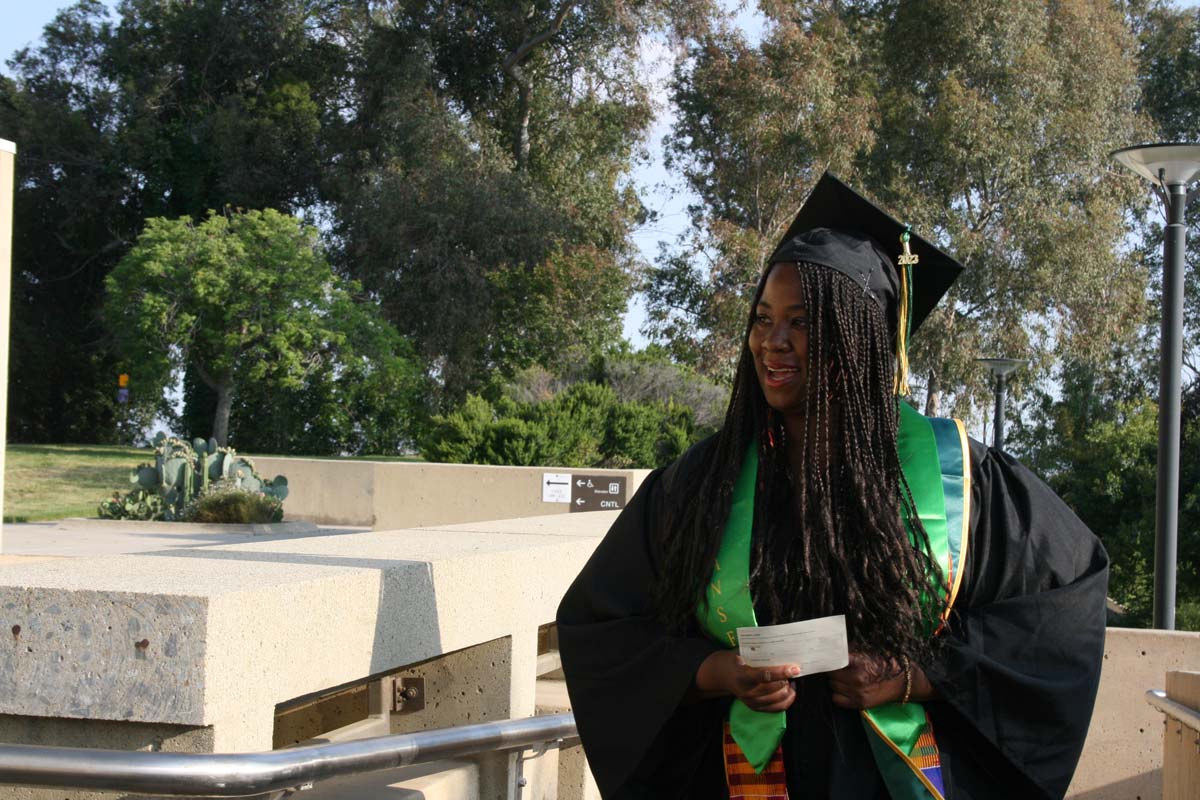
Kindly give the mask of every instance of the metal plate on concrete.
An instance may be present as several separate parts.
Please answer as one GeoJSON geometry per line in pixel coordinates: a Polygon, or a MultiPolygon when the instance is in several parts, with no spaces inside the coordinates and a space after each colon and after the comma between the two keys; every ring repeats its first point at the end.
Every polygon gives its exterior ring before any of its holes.
{"type": "Polygon", "coordinates": [[[625,506],[626,488],[626,478],[622,476],[572,474],[571,479],[571,512],[599,511],[620,509],[625,506]]]}

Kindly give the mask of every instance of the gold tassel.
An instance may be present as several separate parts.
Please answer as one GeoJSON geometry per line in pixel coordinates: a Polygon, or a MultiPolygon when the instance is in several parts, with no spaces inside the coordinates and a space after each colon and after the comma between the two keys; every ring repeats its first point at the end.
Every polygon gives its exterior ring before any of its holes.
{"type": "Polygon", "coordinates": [[[910,226],[906,226],[905,231],[900,235],[903,251],[897,260],[901,279],[896,346],[897,369],[894,381],[894,393],[899,396],[907,396],[910,392],[909,382],[908,341],[910,333],[910,311],[912,288],[911,266],[918,263],[920,257],[910,251],[910,226]]]}

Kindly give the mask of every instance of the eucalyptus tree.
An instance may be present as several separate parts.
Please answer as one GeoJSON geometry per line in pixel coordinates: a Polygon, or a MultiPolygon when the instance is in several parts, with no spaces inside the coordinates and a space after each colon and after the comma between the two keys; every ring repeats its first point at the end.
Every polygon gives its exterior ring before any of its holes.
{"type": "Polygon", "coordinates": [[[1034,360],[1033,375],[1045,375],[1060,354],[1099,359],[1113,342],[1128,337],[1141,317],[1146,271],[1124,252],[1125,209],[1135,205],[1141,188],[1117,173],[1106,154],[1147,130],[1139,114],[1135,40],[1118,8],[1100,0],[1048,4],[1031,0],[856,2],[768,3],[769,24],[758,47],[729,34],[700,41],[677,76],[675,93],[680,112],[672,152],[688,183],[702,199],[693,212],[699,235],[661,261],[650,282],[651,329],[686,355],[690,339],[703,343],[693,355],[710,373],[727,369],[752,279],[819,172],[830,167],[963,260],[968,270],[914,343],[914,377],[929,413],[937,413],[947,392],[963,412],[986,387],[972,360],[979,355],[1017,355],[1034,360]]]}
{"type": "MultiPolygon", "coordinates": [[[[636,259],[627,236],[645,211],[626,178],[654,114],[637,58],[642,35],[670,23],[670,9],[651,3],[540,1],[516,4],[481,0],[457,4],[398,2],[374,4],[355,20],[344,20],[365,55],[345,85],[345,112],[330,132],[348,158],[331,169],[327,182],[341,267],[378,296],[390,320],[415,342],[441,385],[444,402],[452,404],[483,383],[494,370],[507,375],[534,363],[553,368],[618,341],[636,259]]],[[[704,13],[705,2],[685,4],[704,13]]]]}

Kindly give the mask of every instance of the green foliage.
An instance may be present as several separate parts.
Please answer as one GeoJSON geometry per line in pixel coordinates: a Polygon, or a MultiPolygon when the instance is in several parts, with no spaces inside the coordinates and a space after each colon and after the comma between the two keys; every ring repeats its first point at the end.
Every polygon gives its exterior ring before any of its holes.
{"type": "Polygon", "coordinates": [[[832,168],[960,258],[969,268],[914,341],[913,366],[929,412],[935,414],[944,396],[963,414],[987,402],[989,389],[974,359],[981,355],[1019,355],[1032,360],[1030,376],[1045,376],[1059,357],[1101,360],[1115,342],[1129,340],[1142,318],[1146,274],[1123,251],[1127,210],[1143,202],[1145,188],[1112,168],[1108,152],[1138,139],[1147,129],[1139,115],[1135,41],[1116,5],[1098,2],[1049,3],[1006,0],[881,3],[765,4],[770,23],[757,48],[732,32],[701,38],[677,72],[674,95],[681,111],[669,146],[674,163],[701,199],[694,212],[695,232],[662,258],[648,281],[650,331],[676,355],[711,375],[727,375],[744,328],[746,303],[756,275],[822,168],[832,168]]]}
{"type": "Polygon", "coordinates": [[[105,278],[137,238],[146,217],[190,215],[225,206],[295,208],[312,204],[323,159],[318,143],[321,116],[327,113],[341,73],[339,50],[326,46],[311,15],[321,4],[296,0],[165,3],[155,0],[126,0],[114,22],[101,0],[82,0],[60,11],[45,28],[40,43],[13,54],[7,77],[0,77],[0,132],[17,143],[13,249],[13,310],[8,412],[10,441],[130,441],[156,414],[170,418],[157,385],[133,384],[130,407],[115,403],[115,380],[122,367],[101,312],[105,278]]]}
{"type": "Polygon", "coordinates": [[[197,495],[182,511],[180,519],[185,522],[223,524],[259,524],[280,522],[283,518],[283,507],[281,498],[246,488],[234,481],[222,479],[213,483],[203,492],[197,495]]]}
{"type": "Polygon", "coordinates": [[[621,402],[611,387],[586,382],[577,383],[542,402],[525,403],[502,397],[495,405],[476,395],[470,395],[460,408],[448,414],[435,416],[421,442],[421,452],[428,460],[464,463],[585,467],[656,467],[672,462],[695,440],[696,430],[691,410],[673,403],[621,402]]]}
{"type": "Polygon", "coordinates": [[[199,225],[186,218],[149,220],[136,245],[107,279],[107,315],[135,383],[164,390],[186,369],[216,394],[212,436],[226,444],[236,396],[244,392],[239,418],[243,435],[237,442],[286,451],[310,442],[317,453],[376,446],[395,450],[407,435],[422,384],[405,342],[365,304],[350,296],[357,287],[334,276],[317,243],[315,230],[271,209],[211,216],[199,225]],[[266,426],[275,434],[255,435],[263,405],[280,411],[266,426]],[[306,436],[306,418],[327,426],[306,436]],[[293,411],[310,413],[311,417],[295,417],[293,411]]]}
{"type": "MultiPolygon", "coordinates": [[[[1028,462],[1103,541],[1112,562],[1109,595],[1128,609],[1127,625],[1150,626],[1152,614],[1156,512],[1157,404],[1143,395],[1124,399],[1124,384],[1077,365],[1064,373],[1062,397],[1057,400],[1044,395],[1026,410],[1031,421],[1020,426],[1011,440],[1028,462]]],[[[1192,616],[1200,605],[1200,415],[1197,386],[1191,387],[1185,409],[1181,447],[1180,512],[1178,531],[1177,600],[1179,628],[1200,630],[1192,616]]]]}
{"type": "Polygon", "coordinates": [[[98,509],[98,516],[102,519],[150,521],[166,519],[168,511],[162,496],[158,493],[141,488],[137,488],[126,493],[114,492],[111,497],[101,502],[98,509]]]}
{"type": "Polygon", "coordinates": [[[353,156],[334,167],[327,183],[336,218],[339,265],[379,296],[390,320],[412,340],[438,382],[438,408],[453,408],[497,374],[507,379],[534,363],[556,371],[616,343],[635,265],[627,237],[646,212],[623,178],[652,119],[652,105],[636,63],[640,35],[662,25],[662,5],[646,3],[573,7],[547,2],[516,5],[484,1],[466,6],[417,3],[390,5],[362,35],[361,48],[371,55],[348,86],[354,95],[344,128],[333,132],[353,156]]]}

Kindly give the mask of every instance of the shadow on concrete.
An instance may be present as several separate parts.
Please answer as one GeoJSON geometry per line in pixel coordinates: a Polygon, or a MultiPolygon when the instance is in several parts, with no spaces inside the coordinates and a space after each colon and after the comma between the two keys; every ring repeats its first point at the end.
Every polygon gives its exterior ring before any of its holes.
{"type": "Polygon", "coordinates": [[[1123,780],[1108,784],[1104,786],[1078,793],[1068,793],[1067,800],[1159,800],[1162,796],[1162,772],[1160,768],[1123,780]]]}

